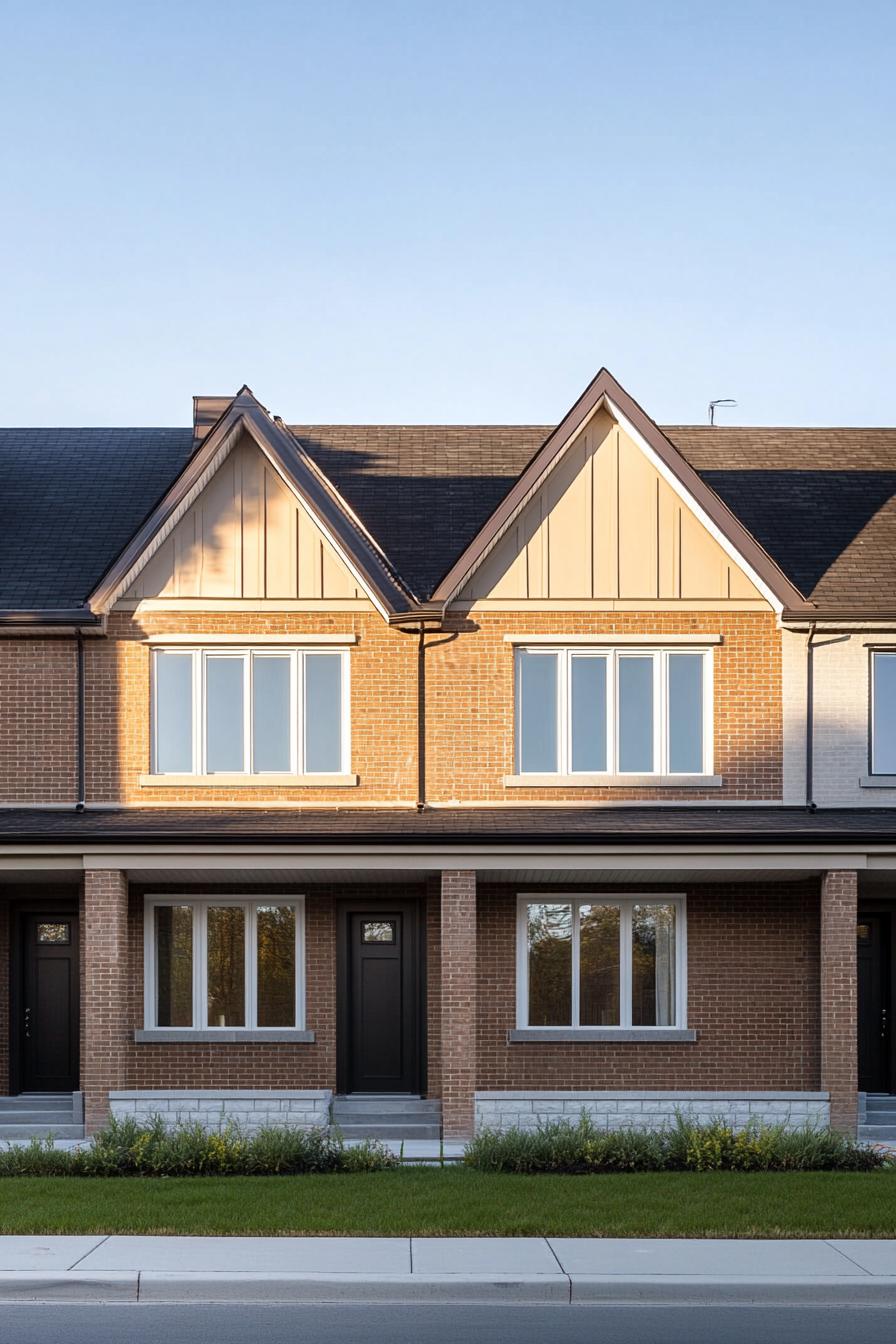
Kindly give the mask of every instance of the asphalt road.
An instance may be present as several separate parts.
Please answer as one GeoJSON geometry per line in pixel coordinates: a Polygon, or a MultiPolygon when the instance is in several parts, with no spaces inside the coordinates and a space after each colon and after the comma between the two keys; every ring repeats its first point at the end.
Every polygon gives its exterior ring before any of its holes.
{"type": "Polygon", "coordinates": [[[896,1337],[896,1308],[727,1307],[559,1305],[492,1306],[238,1305],[6,1305],[0,1306],[0,1344],[160,1344],[545,1344],[735,1344],[862,1344],[896,1337]]]}

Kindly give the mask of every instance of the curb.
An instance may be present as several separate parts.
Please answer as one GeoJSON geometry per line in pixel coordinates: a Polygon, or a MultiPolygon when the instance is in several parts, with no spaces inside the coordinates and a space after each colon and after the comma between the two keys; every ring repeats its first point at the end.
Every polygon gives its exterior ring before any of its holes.
{"type": "Polygon", "coordinates": [[[785,1279],[652,1275],[635,1276],[541,1275],[376,1275],[228,1272],[181,1273],[122,1271],[96,1273],[75,1270],[57,1273],[37,1271],[0,1272],[0,1302],[85,1303],[261,1303],[286,1302],[410,1304],[543,1303],[568,1304],[769,1305],[896,1306],[896,1276],[863,1275],[785,1279]]]}

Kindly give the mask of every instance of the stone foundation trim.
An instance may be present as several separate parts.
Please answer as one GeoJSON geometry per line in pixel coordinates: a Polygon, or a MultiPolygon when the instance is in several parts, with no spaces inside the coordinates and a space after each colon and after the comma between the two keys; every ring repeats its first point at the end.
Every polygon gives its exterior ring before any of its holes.
{"type": "Polygon", "coordinates": [[[738,1129],[758,1120],[795,1129],[808,1125],[824,1129],[830,1122],[830,1101],[828,1092],[750,1091],[621,1091],[509,1092],[478,1092],[474,1095],[476,1127],[500,1130],[516,1127],[532,1129],[546,1122],[564,1120],[574,1123],[583,1113],[599,1127],[657,1130],[674,1124],[677,1114],[699,1123],[722,1119],[738,1129]]]}
{"type": "Polygon", "coordinates": [[[648,1043],[662,1044],[671,1042],[686,1043],[697,1041],[696,1029],[671,1028],[520,1028],[508,1030],[507,1037],[508,1043],[536,1043],[549,1044],[553,1042],[583,1043],[594,1042],[648,1043]]]}
{"type": "Polygon", "coordinates": [[[314,1044],[316,1034],[311,1030],[293,1029],[193,1029],[156,1028],[152,1029],[136,1029],[132,1035],[136,1044],[155,1044],[176,1043],[180,1044],[203,1043],[227,1044],[248,1043],[301,1043],[314,1044]]]}
{"type": "Polygon", "coordinates": [[[328,1127],[332,1094],[331,1089],[283,1090],[208,1089],[186,1090],[163,1089],[143,1089],[109,1092],[110,1113],[117,1119],[147,1120],[158,1115],[171,1128],[180,1123],[194,1124],[198,1122],[207,1130],[219,1130],[231,1123],[245,1132],[252,1133],[263,1127],[278,1126],[299,1129],[323,1128],[328,1127]]]}

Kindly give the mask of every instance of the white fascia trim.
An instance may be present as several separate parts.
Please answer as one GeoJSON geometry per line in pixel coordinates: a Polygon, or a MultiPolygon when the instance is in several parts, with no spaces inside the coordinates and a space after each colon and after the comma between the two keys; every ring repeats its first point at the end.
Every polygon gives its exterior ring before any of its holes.
{"type": "Polygon", "coordinates": [[[629,645],[661,648],[670,645],[701,648],[712,645],[722,645],[725,637],[719,633],[705,633],[661,635],[623,633],[554,635],[509,633],[503,636],[503,641],[512,645],[529,646],[541,645],[555,647],[578,646],[605,646],[610,647],[629,645]]]}
{"type": "Polygon", "coordinates": [[[628,435],[647,457],[650,462],[675,493],[687,506],[735,564],[745,572],[755,586],[767,600],[777,614],[782,614],[783,602],[772,591],[767,584],[748,563],[733,544],[715,523],[667,465],[662,461],[643,437],[608,396],[604,395],[601,401],[628,435]]]}
{"type": "Polygon", "coordinates": [[[238,634],[152,634],[138,642],[154,646],[184,646],[192,648],[200,648],[211,645],[233,646],[238,648],[272,645],[283,645],[295,648],[316,645],[346,646],[356,644],[359,638],[355,633],[335,634],[249,634],[238,634]]]}

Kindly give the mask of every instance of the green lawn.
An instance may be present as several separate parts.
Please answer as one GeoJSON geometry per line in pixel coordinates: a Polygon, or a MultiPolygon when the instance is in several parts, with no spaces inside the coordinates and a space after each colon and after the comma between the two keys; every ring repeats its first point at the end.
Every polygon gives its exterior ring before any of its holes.
{"type": "Polygon", "coordinates": [[[0,1233],[114,1233],[378,1235],[532,1235],[786,1237],[896,1237],[896,1172],[757,1174],[725,1173],[671,1173],[580,1176],[485,1175],[464,1169],[410,1169],[370,1174],[285,1177],[150,1178],[90,1179],[55,1177],[13,1178],[0,1181],[0,1233]]]}

